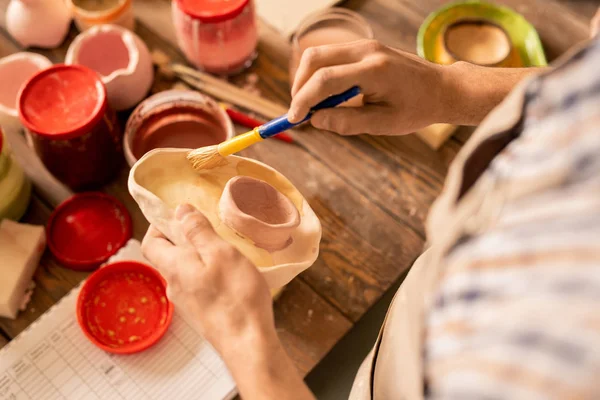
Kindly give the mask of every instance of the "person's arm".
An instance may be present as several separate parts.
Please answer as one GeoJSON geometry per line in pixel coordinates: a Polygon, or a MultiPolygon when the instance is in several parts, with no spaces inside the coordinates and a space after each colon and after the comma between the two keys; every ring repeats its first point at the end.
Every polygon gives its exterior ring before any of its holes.
{"type": "Polygon", "coordinates": [[[439,122],[449,123],[459,125],[478,125],[490,111],[499,104],[518,83],[528,75],[542,71],[546,67],[516,68],[495,68],[483,67],[464,62],[458,62],[450,66],[442,67],[442,73],[444,90],[440,99],[442,113],[439,122]]]}
{"type": "Polygon", "coordinates": [[[331,95],[341,92],[357,84],[364,95],[364,106],[355,108],[343,107],[319,111],[310,120],[315,127],[348,135],[364,133],[383,135],[399,135],[409,133],[434,123],[449,123],[465,125],[476,125],[504,98],[517,83],[527,75],[539,71],[539,68],[524,68],[518,69],[481,67],[462,62],[456,63],[451,66],[442,66],[426,61],[415,55],[387,47],[373,40],[365,40],[357,42],[308,48],[303,54],[293,83],[289,120],[295,122],[301,120],[308,112],[311,107],[331,95]]]}
{"type": "Polygon", "coordinates": [[[187,312],[201,333],[221,356],[236,382],[241,397],[247,400],[277,399],[310,400],[314,398],[281,345],[275,329],[271,295],[266,282],[255,266],[235,248],[216,234],[207,218],[192,206],[184,205],[176,209],[176,216],[188,242],[182,246],[174,245],[154,227],[150,227],[142,244],[144,255],[161,273],[167,281],[169,298],[187,312]]]}

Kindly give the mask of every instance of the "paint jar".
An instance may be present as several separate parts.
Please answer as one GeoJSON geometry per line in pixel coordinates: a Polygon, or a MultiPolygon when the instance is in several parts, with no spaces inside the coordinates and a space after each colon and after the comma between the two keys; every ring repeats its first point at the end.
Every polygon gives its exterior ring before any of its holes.
{"type": "Polygon", "coordinates": [[[250,66],[256,55],[256,49],[258,37],[254,0],[172,0],[172,15],[179,46],[189,61],[199,68],[211,73],[228,75],[236,73],[250,66]]]}
{"type": "Polygon", "coordinates": [[[126,125],[124,141],[124,151],[127,162],[131,166],[147,152],[156,148],[196,148],[214,145],[231,138],[235,135],[234,127],[226,112],[211,98],[194,91],[184,90],[170,90],[158,93],[146,99],[133,111],[126,125]]]}
{"type": "MultiPolygon", "coordinates": [[[[289,72],[290,86],[292,86],[301,57],[306,48],[324,45],[346,43],[366,39],[371,39],[374,37],[372,29],[368,23],[362,16],[355,12],[341,8],[331,8],[311,15],[301,22],[292,38],[292,55],[289,67],[289,72]]],[[[344,106],[358,106],[362,104],[362,95],[360,95],[344,104],[344,106]]]]}
{"type": "Polygon", "coordinates": [[[69,0],[76,25],[81,32],[95,25],[108,24],[112,24],[119,25],[133,31],[135,26],[135,21],[132,4],[132,0],[69,0]]]}
{"type": "Polygon", "coordinates": [[[20,165],[12,158],[8,144],[0,129],[0,220],[7,218],[15,221],[21,218],[24,214],[29,204],[31,193],[31,184],[20,165]]]}
{"type": "Polygon", "coordinates": [[[75,190],[97,187],[111,179],[118,170],[122,159],[121,134],[115,114],[108,105],[106,89],[97,73],[86,67],[79,65],[56,65],[34,75],[22,88],[18,100],[19,117],[36,152],[48,170],[61,181],[75,190]]]}

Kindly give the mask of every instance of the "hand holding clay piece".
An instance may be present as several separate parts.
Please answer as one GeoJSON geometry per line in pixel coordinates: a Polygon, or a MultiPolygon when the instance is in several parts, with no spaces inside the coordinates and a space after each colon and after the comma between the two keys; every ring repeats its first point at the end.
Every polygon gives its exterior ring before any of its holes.
{"type": "Polygon", "coordinates": [[[187,243],[179,222],[175,219],[174,212],[179,204],[190,204],[206,216],[218,235],[233,245],[259,269],[271,289],[280,288],[313,264],[317,257],[321,233],[321,226],[318,218],[298,190],[282,175],[272,168],[257,161],[235,156],[226,157],[224,164],[209,170],[195,171],[186,157],[190,149],[157,149],[147,153],[131,169],[128,185],[130,192],[148,221],[176,245],[183,245],[187,243]]]}
{"type": "Polygon", "coordinates": [[[248,177],[238,176],[228,181],[220,200],[219,207],[220,217],[225,224],[237,232],[253,241],[257,247],[270,251],[282,250],[292,243],[291,233],[300,223],[300,216],[298,211],[290,200],[264,181],[248,177]]]}

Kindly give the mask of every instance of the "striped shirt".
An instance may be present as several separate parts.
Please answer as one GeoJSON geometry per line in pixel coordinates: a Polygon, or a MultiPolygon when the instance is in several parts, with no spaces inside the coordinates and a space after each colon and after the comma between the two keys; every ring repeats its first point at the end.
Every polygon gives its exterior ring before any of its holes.
{"type": "Polygon", "coordinates": [[[521,121],[507,135],[511,138],[491,161],[482,176],[503,184],[507,189],[500,200],[494,223],[475,234],[464,237],[445,256],[443,273],[426,319],[425,360],[426,396],[435,399],[600,399],[600,37],[561,66],[532,80],[527,87],[521,121]]]}

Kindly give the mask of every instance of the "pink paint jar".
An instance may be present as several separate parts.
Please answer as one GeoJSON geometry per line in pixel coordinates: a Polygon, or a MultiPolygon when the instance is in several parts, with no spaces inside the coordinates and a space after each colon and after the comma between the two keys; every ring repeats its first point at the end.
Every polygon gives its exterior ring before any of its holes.
{"type": "Polygon", "coordinates": [[[258,37],[255,9],[253,0],[172,0],[172,15],[179,46],[189,61],[199,68],[211,73],[228,75],[236,73],[250,66],[256,55],[256,49],[258,37]]]}
{"type": "Polygon", "coordinates": [[[233,137],[235,133],[234,127],[226,112],[211,98],[195,91],[185,90],[170,90],[155,94],[145,100],[133,111],[126,125],[124,141],[124,151],[127,162],[131,166],[148,151],[158,148],[197,148],[217,144],[233,137]]]}
{"type": "Polygon", "coordinates": [[[79,65],[56,65],[34,75],[22,88],[19,94],[18,103],[19,118],[27,131],[30,142],[47,169],[61,181],[73,189],[78,190],[96,187],[105,183],[113,177],[118,170],[122,159],[122,133],[118,125],[115,113],[108,107],[106,89],[98,74],[86,67],[79,65]]]}

